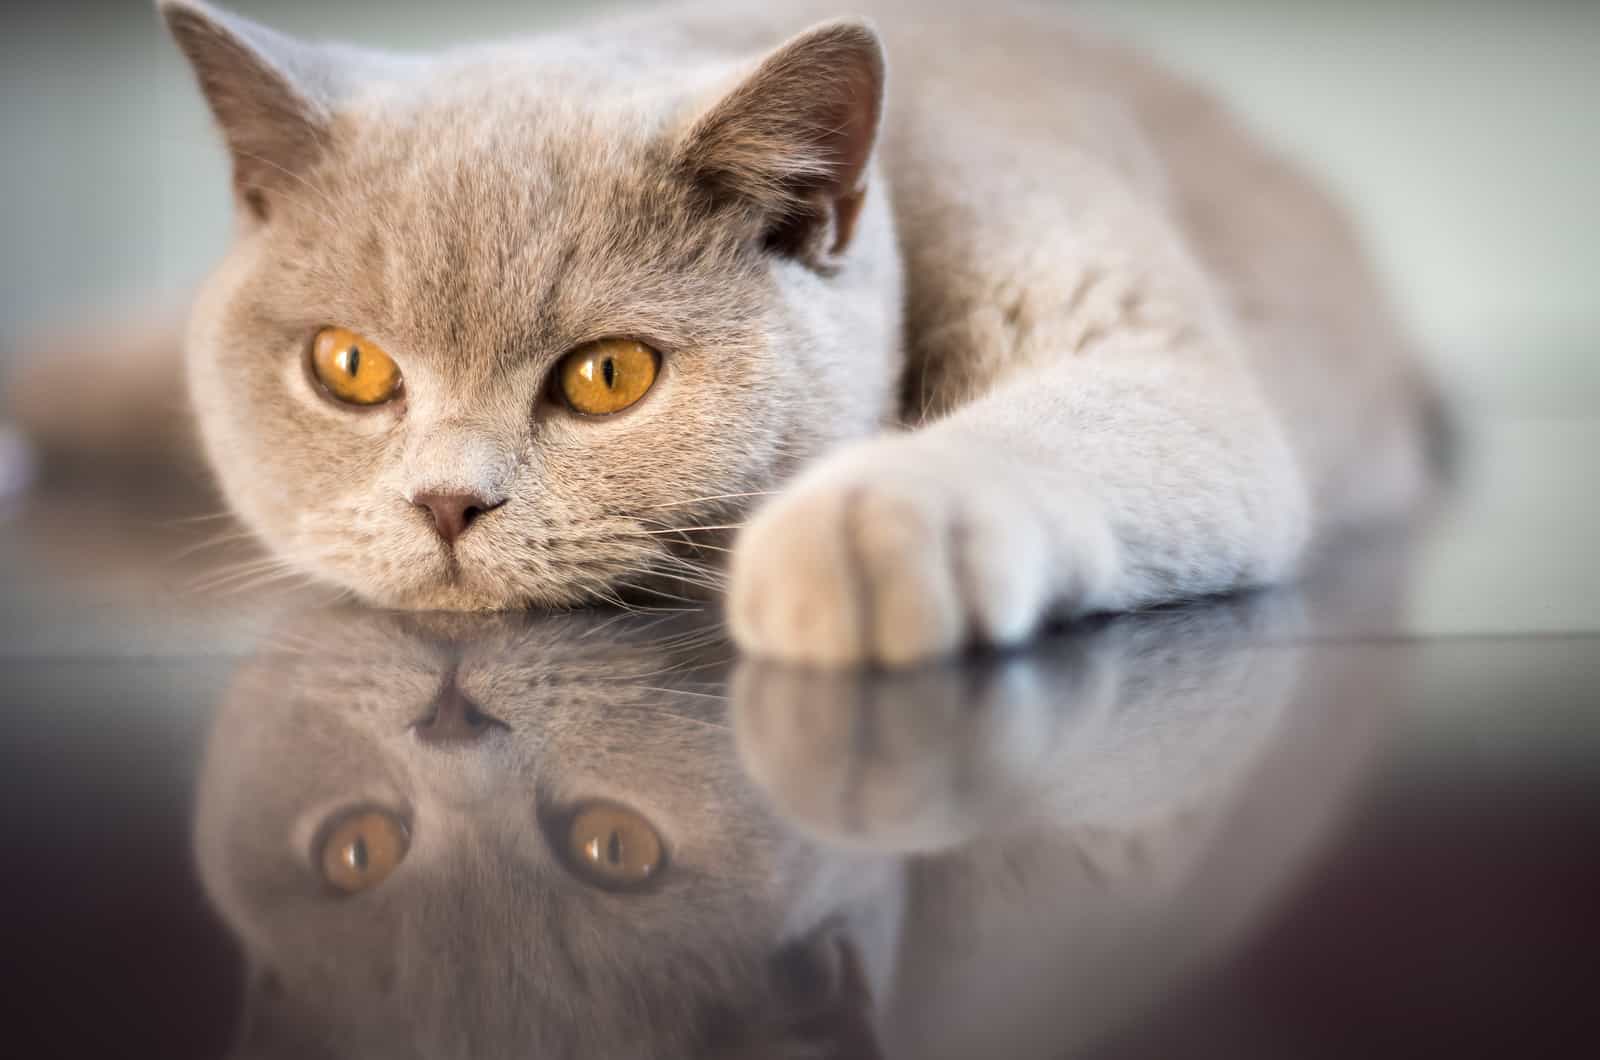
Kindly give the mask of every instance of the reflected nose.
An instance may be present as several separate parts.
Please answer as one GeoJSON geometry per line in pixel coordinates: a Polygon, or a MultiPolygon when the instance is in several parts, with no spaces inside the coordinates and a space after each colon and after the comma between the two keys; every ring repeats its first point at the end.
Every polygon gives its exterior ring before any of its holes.
{"type": "Polygon", "coordinates": [[[464,745],[476,742],[492,729],[506,729],[505,723],[483,711],[461,691],[452,672],[431,705],[429,714],[414,723],[412,729],[418,739],[425,744],[436,746],[464,745]]]}
{"type": "Polygon", "coordinates": [[[482,514],[500,506],[504,501],[489,501],[473,493],[461,492],[424,492],[413,497],[413,504],[428,511],[441,538],[452,546],[462,533],[482,514]]]}

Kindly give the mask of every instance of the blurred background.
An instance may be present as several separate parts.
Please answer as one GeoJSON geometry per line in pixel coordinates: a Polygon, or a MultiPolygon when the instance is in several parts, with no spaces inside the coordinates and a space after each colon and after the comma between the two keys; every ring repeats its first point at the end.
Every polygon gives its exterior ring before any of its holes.
{"type": "MultiPolygon", "coordinates": [[[[1600,214],[1592,187],[1600,166],[1600,4],[1584,0],[1090,0],[1066,5],[1212,84],[1271,139],[1320,171],[1362,218],[1373,250],[1421,338],[1484,406],[1512,415],[1584,415],[1600,401],[1600,360],[1591,355],[1600,326],[1600,214]]],[[[0,18],[0,226],[7,250],[0,262],[0,338],[8,338],[89,307],[183,297],[220,253],[228,233],[227,171],[200,100],[147,0],[57,0],[4,5],[0,18]]],[[[528,31],[608,5],[541,0],[232,0],[224,5],[293,33],[411,49],[528,31]]]]}
{"type": "MultiPolygon", "coordinates": [[[[1589,289],[1600,277],[1600,213],[1592,199],[1600,158],[1600,4],[1584,0],[1085,0],[1072,4],[1084,21],[1135,42],[1217,89],[1268,138],[1312,167],[1354,209],[1401,309],[1450,384],[1477,415],[1483,462],[1523,468],[1468,520],[1475,547],[1443,545],[1429,561],[1440,573],[1417,598],[1423,625],[1445,631],[1482,624],[1464,594],[1505,597],[1505,629],[1600,627],[1600,565],[1575,574],[1566,565],[1529,563],[1465,576],[1469,556],[1525,551],[1529,537],[1577,546],[1600,535],[1600,501],[1585,499],[1583,463],[1598,437],[1590,418],[1600,406],[1600,302],[1589,289]]],[[[0,217],[0,358],[38,330],[154,303],[179,303],[221,253],[230,230],[226,166],[200,97],[147,0],[59,0],[4,5],[0,21],[0,217]]],[[[409,50],[526,32],[606,6],[543,0],[232,0],[227,6],[292,33],[409,50]]]]}

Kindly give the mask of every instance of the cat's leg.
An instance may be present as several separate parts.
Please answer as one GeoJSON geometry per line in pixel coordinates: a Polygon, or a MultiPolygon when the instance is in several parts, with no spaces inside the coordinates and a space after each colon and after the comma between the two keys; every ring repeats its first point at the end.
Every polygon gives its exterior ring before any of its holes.
{"type": "Polygon", "coordinates": [[[1014,370],[978,399],[922,429],[856,444],[825,459],[752,519],[736,545],[728,615],[736,641],[755,654],[811,663],[908,662],[956,651],[968,643],[1013,644],[1028,638],[1045,618],[1127,609],[1267,583],[1289,576],[1309,534],[1306,491],[1285,438],[1240,358],[1201,328],[1109,336],[1081,355],[1042,359],[1014,370]]]}

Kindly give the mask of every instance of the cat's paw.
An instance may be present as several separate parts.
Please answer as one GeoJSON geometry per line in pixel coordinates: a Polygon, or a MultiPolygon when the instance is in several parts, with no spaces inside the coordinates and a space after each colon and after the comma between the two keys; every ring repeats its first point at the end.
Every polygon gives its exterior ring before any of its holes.
{"type": "Polygon", "coordinates": [[[867,442],[828,459],[750,521],[735,545],[728,610],[731,632],[742,649],[759,656],[811,665],[907,664],[959,651],[969,644],[1011,645],[1029,638],[1049,610],[1077,611],[1100,596],[1117,563],[1109,527],[1094,505],[1077,504],[1000,458],[966,452],[913,435],[867,442]]]}

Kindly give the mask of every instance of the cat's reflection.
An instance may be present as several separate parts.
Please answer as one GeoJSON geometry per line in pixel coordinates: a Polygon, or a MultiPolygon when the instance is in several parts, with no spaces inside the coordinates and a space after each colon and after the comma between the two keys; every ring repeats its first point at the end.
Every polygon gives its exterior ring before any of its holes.
{"type": "Polygon", "coordinates": [[[196,841],[206,887],[246,950],[252,970],[241,1054],[284,1056],[1053,1056],[1094,1034],[1247,922],[1315,842],[1352,756],[1316,756],[1325,769],[1273,769],[1292,725],[1299,651],[1283,634],[1287,600],[1264,597],[1193,610],[1120,619],[1022,658],[899,675],[827,676],[745,665],[729,684],[713,623],[585,615],[439,619],[351,611],[305,615],[241,670],[218,714],[200,791],[196,841]],[[1271,822],[1250,820],[1269,799],[1271,822]]]}
{"type": "Polygon", "coordinates": [[[892,981],[874,983],[876,1040],[891,1058],[1062,1057],[1109,1034],[1248,934],[1325,839],[1376,746],[1401,676],[1381,658],[1300,641],[1301,601],[1281,593],[1117,619],[1019,659],[950,671],[921,671],[867,680],[750,666],[735,678],[736,732],[743,761],[787,822],[828,847],[898,852],[902,857],[901,926],[892,981]]]}
{"type": "Polygon", "coordinates": [[[239,673],[217,718],[199,792],[198,854],[206,887],[243,943],[252,967],[244,1055],[373,1057],[748,1055],[757,1042],[854,1033],[853,968],[834,955],[832,940],[787,920],[821,878],[833,899],[837,879],[851,881],[866,897],[883,888],[872,857],[825,855],[812,845],[789,843],[734,757],[714,626],[626,622],[600,616],[453,618],[334,612],[303,616],[239,673]]]}

